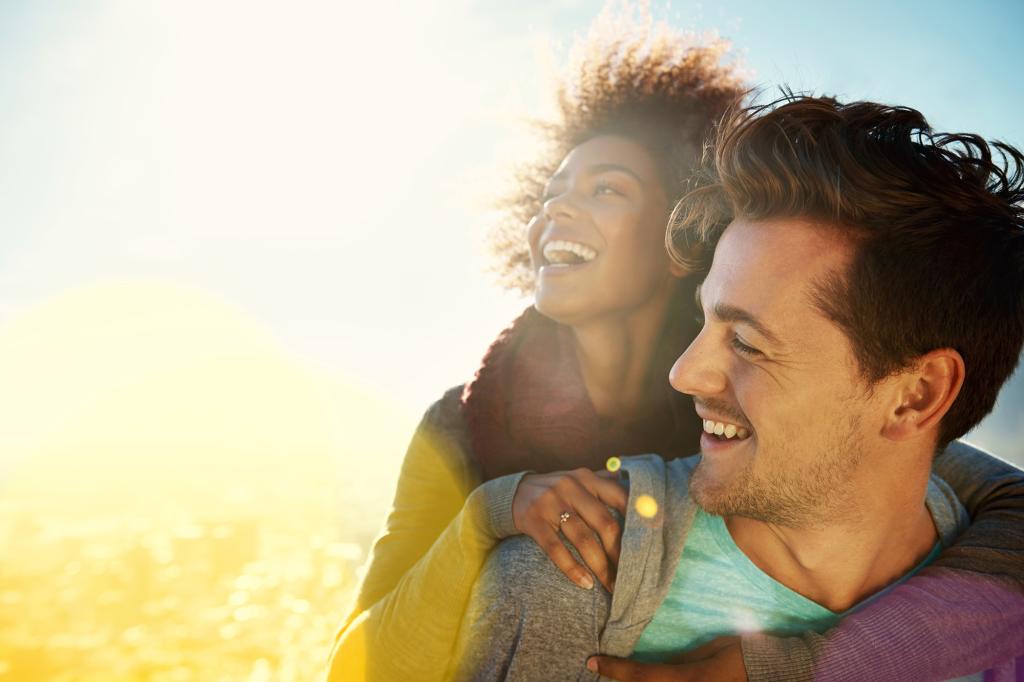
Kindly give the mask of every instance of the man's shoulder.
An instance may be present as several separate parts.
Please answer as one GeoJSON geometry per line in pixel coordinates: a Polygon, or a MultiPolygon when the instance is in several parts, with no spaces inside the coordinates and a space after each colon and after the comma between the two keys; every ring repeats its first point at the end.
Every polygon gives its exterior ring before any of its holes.
{"type": "MultiPolygon", "coordinates": [[[[491,552],[476,583],[469,617],[470,621],[484,619],[492,622],[505,622],[508,627],[519,627],[513,624],[525,618],[529,620],[534,628],[550,628],[549,636],[557,640],[560,630],[568,613],[578,621],[591,624],[588,629],[595,642],[601,626],[607,617],[611,596],[599,583],[589,590],[578,586],[562,573],[532,538],[524,535],[516,535],[505,539],[491,552]]],[[[577,561],[582,561],[574,547],[566,543],[567,547],[577,561]]]]}
{"type": "Polygon", "coordinates": [[[558,569],[530,537],[514,536],[503,541],[491,552],[473,588],[473,594],[461,624],[453,679],[495,679],[518,680],[553,679],[596,679],[585,668],[586,657],[599,650],[600,634],[607,618],[611,597],[599,584],[588,590],[577,586],[558,569]]]}
{"type": "MultiPolygon", "coordinates": [[[[648,495],[653,501],[653,512],[661,516],[668,512],[668,525],[673,526],[680,522],[673,512],[679,505],[688,503],[687,482],[699,459],[699,455],[690,457],[665,460],[656,454],[621,457],[622,470],[627,474],[624,481],[629,487],[629,503],[625,527],[626,535],[639,528],[651,532],[662,528],[662,524],[652,524],[634,520],[635,516],[645,516],[645,504],[637,499],[648,495]]],[[[561,591],[580,591],[577,587],[557,569],[540,547],[528,536],[518,535],[503,540],[492,554],[488,561],[490,573],[507,578],[506,582],[528,581],[530,585],[551,583],[561,591]]],[[[566,543],[567,547],[579,561],[574,547],[566,543]]],[[[644,546],[650,539],[644,538],[644,546]]]]}
{"type": "Polygon", "coordinates": [[[648,494],[664,489],[685,493],[686,489],[685,484],[681,489],[678,485],[687,483],[701,458],[699,454],[667,460],[658,455],[650,454],[621,457],[622,469],[628,473],[631,492],[636,488],[652,488],[641,492],[648,494]]]}
{"type": "Polygon", "coordinates": [[[694,504],[689,495],[689,481],[700,460],[700,455],[667,460],[657,455],[649,454],[621,458],[621,462],[629,492],[629,504],[625,525],[626,533],[632,528],[639,531],[639,542],[646,543],[650,534],[657,529],[664,529],[671,537],[676,538],[685,531],[691,521],[694,504]],[[658,522],[651,524],[652,518],[658,522]]]}

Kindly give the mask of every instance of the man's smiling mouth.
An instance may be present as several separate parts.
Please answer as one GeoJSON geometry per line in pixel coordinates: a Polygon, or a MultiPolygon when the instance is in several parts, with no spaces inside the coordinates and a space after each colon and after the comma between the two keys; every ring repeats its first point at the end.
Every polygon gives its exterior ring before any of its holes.
{"type": "Polygon", "coordinates": [[[747,428],[730,423],[706,419],[703,422],[703,428],[705,433],[720,438],[718,439],[727,440],[733,439],[738,440],[746,439],[750,434],[747,428]]]}

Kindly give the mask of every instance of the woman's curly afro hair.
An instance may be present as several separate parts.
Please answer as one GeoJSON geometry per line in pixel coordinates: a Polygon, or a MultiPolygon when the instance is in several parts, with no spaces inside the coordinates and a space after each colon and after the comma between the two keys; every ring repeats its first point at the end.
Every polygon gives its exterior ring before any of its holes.
{"type": "Polygon", "coordinates": [[[498,214],[489,239],[496,258],[496,268],[503,284],[527,293],[533,289],[533,277],[524,227],[540,211],[545,184],[569,151],[589,139],[601,134],[616,134],[631,138],[646,147],[658,164],[670,208],[683,195],[686,181],[699,159],[702,146],[716,121],[745,95],[743,81],[734,65],[723,60],[730,46],[722,39],[702,39],[652,20],[647,12],[627,5],[616,10],[608,6],[595,21],[587,35],[573,45],[567,70],[557,81],[555,114],[553,119],[533,122],[540,139],[539,158],[518,168],[510,191],[496,202],[498,214]]]}

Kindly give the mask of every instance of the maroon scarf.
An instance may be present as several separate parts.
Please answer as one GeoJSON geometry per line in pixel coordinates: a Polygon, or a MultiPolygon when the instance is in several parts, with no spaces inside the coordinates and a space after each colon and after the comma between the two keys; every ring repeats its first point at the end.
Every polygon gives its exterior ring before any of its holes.
{"type": "MultiPolygon", "coordinates": [[[[523,470],[546,472],[582,467],[602,469],[608,457],[655,452],[669,458],[697,453],[700,427],[690,398],[674,391],[668,383],[668,369],[696,333],[686,313],[671,315],[652,360],[645,394],[651,397],[637,418],[625,425],[598,416],[582,381],[570,328],[554,322],[530,307],[500,334],[488,350],[473,380],[467,383],[462,394],[462,409],[468,425],[474,454],[482,468],[484,480],[523,470]]],[[[685,297],[677,297],[677,301],[692,297],[692,287],[685,297]]]]}

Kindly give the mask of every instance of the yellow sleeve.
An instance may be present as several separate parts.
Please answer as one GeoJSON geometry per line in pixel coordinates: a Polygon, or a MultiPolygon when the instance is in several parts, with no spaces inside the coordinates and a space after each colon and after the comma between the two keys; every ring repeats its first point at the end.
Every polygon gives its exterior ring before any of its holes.
{"type": "Polygon", "coordinates": [[[467,493],[479,479],[468,459],[461,419],[447,397],[430,409],[415,434],[402,467],[394,504],[383,532],[375,542],[354,610],[339,632],[331,658],[328,678],[331,682],[367,680],[417,680],[442,679],[451,657],[458,631],[474,582],[491,548],[511,530],[511,500],[521,475],[498,478],[467,493]]]}

